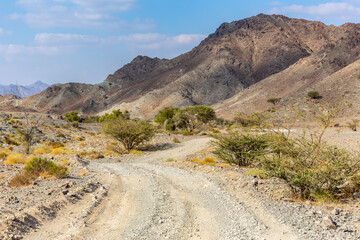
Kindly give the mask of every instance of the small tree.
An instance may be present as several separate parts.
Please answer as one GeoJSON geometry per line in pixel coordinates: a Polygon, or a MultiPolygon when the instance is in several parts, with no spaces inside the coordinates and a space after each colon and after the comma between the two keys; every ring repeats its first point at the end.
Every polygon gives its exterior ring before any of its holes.
{"type": "Polygon", "coordinates": [[[80,118],[77,111],[72,111],[64,114],[66,121],[73,123],[73,122],[77,122],[81,119],[80,118]]]}
{"type": "Polygon", "coordinates": [[[104,133],[114,138],[120,142],[124,147],[128,151],[137,147],[141,144],[152,139],[154,137],[155,133],[154,129],[152,125],[145,121],[136,121],[119,118],[110,121],[105,124],[104,129],[104,133]]]}
{"type": "Polygon", "coordinates": [[[307,96],[312,99],[316,99],[320,98],[320,96],[319,92],[315,91],[311,91],[307,93],[307,96]]]}
{"type": "Polygon", "coordinates": [[[38,128],[39,122],[41,118],[41,117],[34,121],[35,120],[30,121],[28,114],[28,113],[25,112],[24,114],[25,122],[21,127],[16,128],[16,131],[18,139],[25,149],[25,153],[28,154],[30,153],[30,147],[37,141],[33,138],[35,137],[35,132],[38,128]]]}
{"type": "Polygon", "coordinates": [[[174,116],[181,111],[179,108],[175,108],[171,106],[170,107],[166,107],[160,111],[159,112],[155,117],[154,120],[156,123],[163,124],[166,129],[169,130],[175,130],[174,120],[174,116]]]}
{"type": "Polygon", "coordinates": [[[266,101],[269,103],[273,103],[271,104],[275,105],[281,100],[278,98],[270,98],[266,101]]]}
{"type": "Polygon", "coordinates": [[[214,136],[216,140],[212,142],[215,149],[213,153],[222,159],[230,163],[234,163],[240,166],[247,166],[254,163],[257,157],[265,154],[265,150],[267,146],[267,141],[260,136],[256,136],[248,134],[233,133],[228,136],[214,136]]]}
{"type": "MultiPolygon", "coordinates": [[[[114,119],[121,118],[125,118],[124,114],[118,109],[117,110],[113,110],[112,113],[106,113],[98,119],[98,122],[102,122],[114,119]]],[[[130,115],[127,116],[130,118],[130,115]]]]}

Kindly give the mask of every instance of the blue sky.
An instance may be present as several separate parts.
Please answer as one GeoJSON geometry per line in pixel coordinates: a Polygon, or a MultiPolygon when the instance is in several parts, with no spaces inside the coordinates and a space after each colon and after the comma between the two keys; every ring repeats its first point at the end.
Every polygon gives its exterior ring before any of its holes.
{"type": "Polygon", "coordinates": [[[295,17],[322,21],[328,24],[340,25],[346,22],[360,22],[360,0],[348,0],[328,1],[312,0],[296,1],[284,0],[274,1],[254,0],[250,1],[234,0],[125,0],[19,0],[7,1],[0,1],[0,84],[8,84],[12,83],[27,84],[40,80],[50,84],[69,82],[98,83],[138,55],[147,55],[152,57],[171,58],[190,50],[209,34],[215,31],[221,23],[237,20],[262,13],[273,14],[283,14],[290,17],[295,17]]]}

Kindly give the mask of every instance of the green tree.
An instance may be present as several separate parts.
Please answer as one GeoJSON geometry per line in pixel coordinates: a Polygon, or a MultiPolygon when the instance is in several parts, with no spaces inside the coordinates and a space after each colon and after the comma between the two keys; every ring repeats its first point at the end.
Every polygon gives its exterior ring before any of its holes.
{"type": "MultiPolygon", "coordinates": [[[[112,113],[106,113],[98,119],[98,122],[102,122],[114,119],[121,118],[125,118],[124,114],[118,109],[117,110],[113,110],[112,113]]],[[[130,117],[129,114],[128,116],[130,117]]]]}
{"type": "Polygon", "coordinates": [[[112,137],[121,143],[127,151],[128,151],[137,147],[141,144],[152,139],[155,135],[155,131],[152,125],[145,121],[139,121],[127,120],[122,118],[118,118],[108,121],[104,127],[104,133],[112,137]]]}
{"type": "Polygon", "coordinates": [[[77,111],[70,111],[72,112],[65,113],[64,116],[66,120],[66,121],[71,122],[76,122],[74,121],[78,122],[80,119],[80,118],[77,111]]]}

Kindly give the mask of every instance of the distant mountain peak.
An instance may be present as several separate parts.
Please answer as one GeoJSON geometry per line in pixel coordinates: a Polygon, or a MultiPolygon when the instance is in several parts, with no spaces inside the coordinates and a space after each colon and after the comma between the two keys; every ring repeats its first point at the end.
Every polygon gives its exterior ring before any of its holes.
{"type": "Polygon", "coordinates": [[[46,89],[49,85],[39,80],[32,84],[24,86],[22,85],[17,85],[13,84],[7,85],[0,85],[0,95],[7,95],[11,94],[13,95],[17,95],[22,98],[34,95],[39,93],[46,89]]]}

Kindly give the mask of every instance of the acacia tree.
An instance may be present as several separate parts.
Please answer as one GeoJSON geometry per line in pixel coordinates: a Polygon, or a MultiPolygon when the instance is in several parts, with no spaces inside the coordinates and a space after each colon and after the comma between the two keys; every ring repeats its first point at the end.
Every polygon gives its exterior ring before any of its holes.
{"type": "Polygon", "coordinates": [[[18,139],[25,149],[25,153],[28,154],[30,153],[30,147],[37,141],[33,138],[35,137],[35,133],[38,129],[39,123],[41,119],[41,115],[37,120],[30,120],[27,112],[25,112],[24,115],[25,123],[20,127],[19,125],[16,129],[16,131],[18,138],[18,139]]]}
{"type": "Polygon", "coordinates": [[[152,139],[154,137],[155,133],[154,129],[152,125],[145,121],[139,121],[127,120],[122,118],[118,118],[110,121],[105,124],[104,129],[104,133],[112,137],[121,143],[127,151],[129,151],[137,147],[141,144],[152,139]]]}

